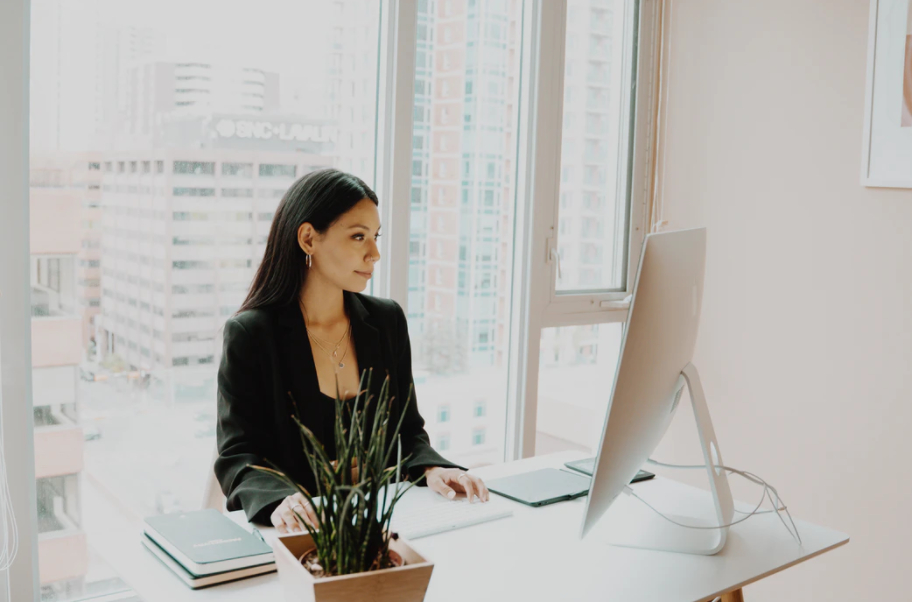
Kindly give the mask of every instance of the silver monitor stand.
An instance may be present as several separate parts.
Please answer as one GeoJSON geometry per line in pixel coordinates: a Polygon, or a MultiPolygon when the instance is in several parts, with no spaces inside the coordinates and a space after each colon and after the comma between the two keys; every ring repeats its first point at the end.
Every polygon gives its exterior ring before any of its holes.
{"type": "Polygon", "coordinates": [[[718,526],[731,524],[734,516],[734,504],[726,472],[711,467],[723,465],[702,386],[695,366],[691,362],[682,370],[674,404],[681,398],[685,383],[689,391],[703,457],[712,495],[714,516],[692,516],[664,513],[668,518],[685,525],[718,528],[698,529],[680,527],[661,517],[639,500],[622,494],[608,510],[596,528],[605,534],[605,539],[613,545],[695,554],[712,555],[722,550],[726,542],[728,528],[718,526]]]}
{"type": "MultiPolygon", "coordinates": [[[[697,229],[649,234],[645,239],[620,352],[619,360],[594,467],[581,530],[583,539],[597,524],[599,533],[595,538],[620,545],[697,554],[715,554],[723,548],[734,509],[726,472],[713,469],[722,461],[700,379],[692,363],[702,302],[706,249],[706,229],[697,229]],[[625,489],[664,436],[677,408],[686,385],[689,391],[704,459],[710,479],[714,507],[704,502],[687,508],[694,516],[667,516],[676,522],[709,529],[693,529],[674,525],[632,495],[625,495],[625,489]]],[[[653,481],[631,486],[649,488],[653,481]]],[[[662,511],[661,502],[653,504],[662,511]]]]}

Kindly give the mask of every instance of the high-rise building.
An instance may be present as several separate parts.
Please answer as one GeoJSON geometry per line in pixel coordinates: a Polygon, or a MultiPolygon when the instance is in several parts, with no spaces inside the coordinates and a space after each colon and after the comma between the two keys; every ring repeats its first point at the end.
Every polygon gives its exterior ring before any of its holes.
{"type": "Polygon", "coordinates": [[[619,142],[621,92],[628,88],[620,82],[622,50],[615,41],[623,38],[618,27],[624,22],[613,14],[615,2],[607,0],[570,0],[568,6],[563,113],[559,232],[559,251],[564,269],[557,284],[560,290],[596,289],[618,286],[624,258],[624,236],[619,241],[612,235],[625,220],[627,204],[615,198],[618,179],[618,158],[622,151],[619,142]]]}
{"type": "MultiPolygon", "coordinates": [[[[122,92],[124,101],[119,113],[122,124],[115,144],[115,148],[157,147],[164,142],[160,138],[161,130],[173,119],[183,123],[185,117],[197,117],[218,114],[253,115],[275,115],[279,107],[279,88],[278,75],[255,67],[237,67],[199,62],[164,62],[156,61],[135,66],[128,73],[128,84],[122,92]]],[[[206,140],[186,140],[195,147],[208,145],[206,140]]],[[[203,132],[196,132],[196,138],[203,132]]]]}
{"type": "Polygon", "coordinates": [[[375,138],[377,107],[377,83],[378,79],[377,52],[379,29],[379,4],[374,5],[373,11],[360,3],[333,0],[331,12],[331,33],[324,91],[325,103],[324,115],[327,120],[337,124],[339,131],[339,139],[334,153],[337,158],[339,168],[352,173],[368,182],[373,181],[375,164],[375,138]]]}
{"type": "Polygon", "coordinates": [[[334,128],[323,123],[277,118],[213,114],[175,119],[160,130],[155,149],[106,153],[103,163],[102,190],[102,313],[100,320],[105,354],[116,354],[125,364],[167,382],[170,393],[180,399],[182,390],[193,400],[214,398],[214,365],[221,351],[220,325],[239,308],[261,259],[277,204],[292,182],[305,173],[334,164],[331,152],[337,136],[334,128]],[[186,379],[205,383],[192,389],[180,385],[186,379]]]}
{"type": "Polygon", "coordinates": [[[85,243],[97,240],[94,230],[100,175],[97,157],[89,153],[32,155],[30,172],[30,225],[32,336],[32,390],[35,430],[35,466],[38,509],[38,553],[42,590],[49,595],[81,593],[89,566],[89,551],[82,525],[80,486],[83,464],[84,433],[78,419],[77,382],[87,346],[94,331],[93,319],[98,299],[90,263],[97,250],[85,243]]]}
{"type": "Polygon", "coordinates": [[[436,445],[458,456],[463,463],[474,465],[497,461],[500,447],[491,433],[500,433],[506,411],[492,405],[492,399],[505,399],[502,375],[507,344],[514,210],[518,67],[520,39],[519,10],[516,2],[431,2],[418,2],[413,139],[408,309],[417,373],[426,379],[424,404],[429,433],[436,445]],[[473,373],[473,379],[448,378],[473,373]]]}

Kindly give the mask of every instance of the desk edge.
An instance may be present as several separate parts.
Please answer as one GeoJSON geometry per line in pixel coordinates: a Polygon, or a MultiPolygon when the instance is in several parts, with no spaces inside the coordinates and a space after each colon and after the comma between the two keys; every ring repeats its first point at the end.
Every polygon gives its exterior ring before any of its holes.
{"type": "Polygon", "coordinates": [[[776,573],[780,572],[830,551],[845,545],[850,542],[850,537],[845,534],[845,538],[833,544],[808,555],[795,560],[775,569],[766,572],[744,581],[728,589],[711,594],[707,597],[696,600],[693,602],[705,602],[705,600],[711,600],[718,596],[742,589],[744,587],[776,573]]]}

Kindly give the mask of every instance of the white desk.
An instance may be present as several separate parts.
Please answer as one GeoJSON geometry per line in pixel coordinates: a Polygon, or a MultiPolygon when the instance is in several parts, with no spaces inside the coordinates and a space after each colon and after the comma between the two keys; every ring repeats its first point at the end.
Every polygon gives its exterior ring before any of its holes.
{"type": "MultiPolygon", "coordinates": [[[[700,602],[732,591],[731,600],[739,600],[741,587],[849,542],[846,534],[795,519],[804,544],[797,545],[774,514],[757,515],[731,528],[724,551],[709,557],[613,547],[594,537],[581,542],[577,539],[585,501],[584,497],[535,509],[500,498],[514,506],[512,517],[416,540],[413,545],[435,563],[426,601],[472,602],[515,600],[621,600],[627,602],[700,602]]],[[[113,566],[146,602],[228,602],[257,600],[284,601],[283,593],[276,573],[192,591],[139,544],[140,524],[124,534],[123,556],[113,566]]],[[[658,476],[653,480],[633,485],[638,494],[655,505],[684,514],[712,503],[707,492],[658,476]]],[[[484,480],[549,466],[560,467],[566,461],[584,457],[578,452],[563,452],[475,470],[484,480]]],[[[438,494],[416,486],[402,499],[400,508],[419,506],[438,494]]],[[[263,528],[268,543],[275,537],[274,530],[263,528]]],[[[739,510],[751,510],[754,504],[736,503],[739,510]]],[[[230,515],[246,525],[242,512],[230,515]]]]}

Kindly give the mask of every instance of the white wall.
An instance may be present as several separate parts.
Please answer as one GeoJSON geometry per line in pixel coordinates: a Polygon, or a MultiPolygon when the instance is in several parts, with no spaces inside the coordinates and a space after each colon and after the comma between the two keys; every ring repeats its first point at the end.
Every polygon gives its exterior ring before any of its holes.
{"type": "MultiPolygon", "coordinates": [[[[846,532],[852,537],[849,545],[744,589],[747,601],[911,599],[906,574],[912,563],[912,435],[912,190],[865,189],[860,181],[869,4],[864,0],[771,0],[748,2],[725,0],[672,0],[671,65],[664,178],[664,215],[671,229],[708,226],[708,255],[702,321],[695,362],[702,376],[725,464],[752,470],[776,485],[796,516],[846,532]]],[[[692,416],[681,412],[655,457],[669,461],[698,461],[692,416]]],[[[739,499],[754,499],[760,489],[734,486],[739,499]]]]}

